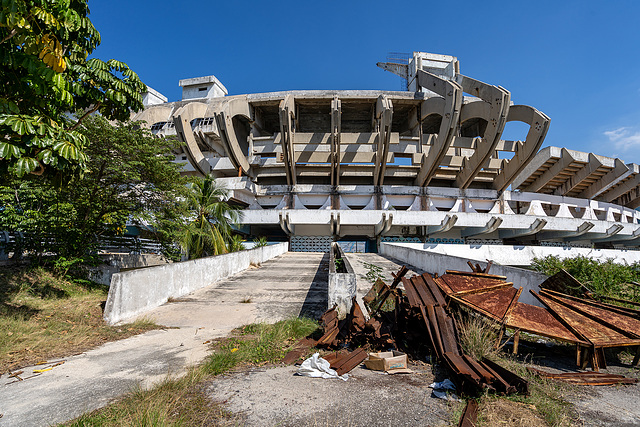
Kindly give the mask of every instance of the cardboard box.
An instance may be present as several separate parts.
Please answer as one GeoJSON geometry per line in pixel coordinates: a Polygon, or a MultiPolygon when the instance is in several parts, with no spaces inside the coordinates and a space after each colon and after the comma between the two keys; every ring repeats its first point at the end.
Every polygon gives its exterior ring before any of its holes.
{"type": "Polygon", "coordinates": [[[369,369],[387,372],[388,373],[400,373],[411,372],[407,367],[408,363],[407,354],[395,350],[388,352],[370,353],[368,360],[365,361],[365,366],[369,369]]]}

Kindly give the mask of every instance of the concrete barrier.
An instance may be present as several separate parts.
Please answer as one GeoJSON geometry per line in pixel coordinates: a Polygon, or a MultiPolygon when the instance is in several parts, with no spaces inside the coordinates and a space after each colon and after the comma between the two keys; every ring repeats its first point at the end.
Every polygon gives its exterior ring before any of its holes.
{"type": "Polygon", "coordinates": [[[345,254],[337,243],[332,243],[330,251],[330,262],[328,280],[328,308],[332,308],[335,304],[339,319],[344,319],[351,309],[352,303],[352,299],[356,294],[357,290],[356,281],[356,275],[345,254]],[[344,272],[337,271],[335,259],[341,259],[341,262],[344,267],[344,272]]]}
{"type": "MultiPolygon", "coordinates": [[[[379,254],[393,258],[430,273],[444,274],[446,270],[471,271],[467,264],[468,258],[459,257],[431,252],[412,244],[398,243],[380,243],[379,254]]],[[[507,281],[513,282],[515,287],[524,287],[519,300],[521,302],[538,306],[543,306],[528,290],[539,291],[539,285],[549,277],[537,272],[515,267],[493,264],[489,273],[506,276],[507,281]]],[[[476,261],[484,268],[487,263],[483,261],[476,261]]]]}
{"type": "Polygon", "coordinates": [[[288,248],[288,241],[262,247],[227,254],[129,271],[113,274],[104,313],[104,318],[107,323],[114,324],[141,314],[167,302],[169,298],[177,298],[247,269],[252,264],[261,263],[287,252],[288,248]]]}

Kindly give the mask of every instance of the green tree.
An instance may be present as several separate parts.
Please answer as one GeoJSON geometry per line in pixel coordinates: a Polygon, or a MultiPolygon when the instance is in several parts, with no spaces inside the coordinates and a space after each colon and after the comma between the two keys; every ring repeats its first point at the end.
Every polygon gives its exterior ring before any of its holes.
{"type": "Polygon", "coordinates": [[[198,178],[188,185],[189,192],[188,203],[193,220],[186,226],[181,240],[181,244],[189,259],[193,259],[207,256],[223,254],[229,252],[227,244],[232,238],[232,225],[239,220],[239,209],[235,206],[229,205],[226,201],[229,192],[222,186],[217,183],[213,177],[209,175],[204,178],[198,178]]]}
{"type": "Polygon", "coordinates": [[[122,235],[128,222],[144,225],[156,234],[158,238],[168,243],[177,240],[178,227],[174,223],[182,219],[186,212],[184,203],[180,203],[186,196],[185,182],[179,171],[182,166],[173,161],[172,149],[177,148],[178,144],[175,140],[156,138],[148,131],[130,122],[111,125],[104,117],[94,116],[86,119],[79,129],[87,139],[87,172],[64,187],[55,187],[50,180],[13,178],[0,187],[0,229],[24,232],[29,238],[24,247],[36,254],[48,252],[67,257],[78,256],[92,252],[100,239],[107,236],[122,235]]]}
{"type": "Polygon", "coordinates": [[[12,173],[20,178],[26,174],[67,176],[80,173],[87,167],[86,138],[79,128],[83,120],[96,111],[111,120],[127,120],[131,110],[142,109],[141,93],[147,88],[125,63],[112,59],[105,62],[89,56],[100,43],[100,35],[89,19],[87,0],[2,0],[0,11],[0,114],[0,135],[5,136],[0,141],[0,174],[12,173]]]}

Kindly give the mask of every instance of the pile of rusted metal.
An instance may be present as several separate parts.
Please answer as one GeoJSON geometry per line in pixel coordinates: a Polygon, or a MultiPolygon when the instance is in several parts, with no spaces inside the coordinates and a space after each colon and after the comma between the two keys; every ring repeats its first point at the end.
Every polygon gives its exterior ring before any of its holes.
{"type": "MultiPolygon", "coordinates": [[[[445,295],[428,273],[408,279],[403,277],[408,269],[404,268],[394,275],[394,280],[390,286],[378,280],[363,300],[371,315],[367,321],[361,308],[354,298],[351,310],[344,320],[339,320],[336,312],[333,308],[320,317],[324,333],[316,345],[331,348],[341,348],[347,346],[363,346],[373,349],[397,348],[412,354],[417,354],[412,344],[425,343],[425,337],[429,338],[427,343],[435,353],[451,370],[454,374],[460,389],[470,392],[485,389],[506,394],[528,392],[528,382],[492,361],[486,359],[479,361],[463,353],[460,347],[455,320],[448,310],[445,295]],[[404,287],[404,291],[398,287],[401,282],[404,287]]],[[[350,356],[351,362],[358,359],[350,356]]]]}
{"type": "MultiPolygon", "coordinates": [[[[577,345],[577,363],[582,370],[590,363],[594,372],[606,367],[604,348],[636,346],[636,355],[632,365],[638,365],[640,358],[640,310],[600,302],[593,298],[593,294],[564,269],[541,284],[539,292],[530,291],[541,303],[542,307],[535,306],[518,301],[522,288],[516,289],[511,282],[507,282],[505,277],[485,274],[450,271],[434,280],[438,287],[453,301],[487,317],[502,325],[502,330],[511,329],[515,331],[513,339],[513,352],[517,354],[520,331],[525,332],[577,345]]],[[[631,301],[625,301],[632,304],[638,304],[631,301]]]]}

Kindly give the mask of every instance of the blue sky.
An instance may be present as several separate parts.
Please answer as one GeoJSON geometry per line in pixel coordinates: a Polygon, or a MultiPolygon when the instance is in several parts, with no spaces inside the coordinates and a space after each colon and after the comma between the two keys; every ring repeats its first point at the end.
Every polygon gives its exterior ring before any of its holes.
{"type": "MultiPolygon", "coordinates": [[[[459,1],[455,2],[343,1],[250,1],[238,2],[142,0],[90,0],[91,19],[102,35],[102,44],[93,55],[105,60],[114,58],[127,62],[147,84],[174,101],[180,99],[179,79],[215,74],[232,94],[263,92],[294,89],[366,89],[399,90],[400,78],[376,67],[376,62],[385,61],[389,52],[423,51],[458,56],[462,74],[510,89],[514,103],[531,105],[551,116],[551,125],[545,143],[620,158],[627,162],[640,163],[640,28],[637,23],[640,12],[640,1],[459,1]]],[[[506,138],[525,138],[519,127],[507,128],[506,138]]]]}

